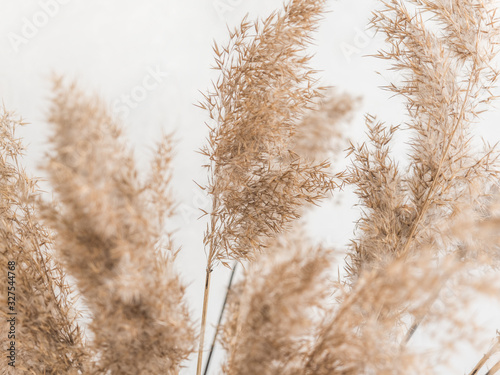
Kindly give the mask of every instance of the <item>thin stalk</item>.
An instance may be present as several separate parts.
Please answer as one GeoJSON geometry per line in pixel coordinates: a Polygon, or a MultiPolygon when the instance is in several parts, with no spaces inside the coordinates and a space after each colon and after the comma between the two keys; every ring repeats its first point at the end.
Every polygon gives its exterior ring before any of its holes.
{"type": "MultiPolygon", "coordinates": [[[[474,375],[478,374],[479,371],[490,358],[490,357],[498,351],[498,347],[499,343],[497,342],[496,344],[491,347],[489,351],[485,354],[484,355],[474,368],[469,374],[470,375],[474,375]]],[[[486,375],[491,375],[498,371],[500,368],[500,362],[497,362],[495,366],[491,369],[488,371],[486,375]]]]}
{"type": "Polygon", "coordinates": [[[414,334],[426,317],[430,308],[439,297],[440,292],[444,287],[447,281],[451,275],[445,277],[441,284],[428,299],[425,307],[426,311],[424,314],[417,318],[415,320],[410,328],[407,333],[401,345],[401,346],[405,346],[410,340],[414,334]]]}
{"type": "Polygon", "coordinates": [[[493,368],[492,368],[484,375],[492,375],[496,373],[500,370],[500,361],[496,363],[493,368]]]}
{"type": "Polygon", "coordinates": [[[211,345],[210,351],[207,360],[203,374],[207,375],[213,352],[215,347],[216,341],[221,324],[228,298],[229,293],[231,289],[234,277],[238,263],[239,262],[235,261],[232,270],[230,278],[228,284],[224,300],[219,317],[218,323],[215,331],[211,345]]]}
{"type": "Polygon", "coordinates": [[[197,375],[201,375],[202,369],[203,354],[204,338],[205,334],[207,313],[208,307],[209,293],[211,274],[213,270],[213,266],[214,258],[216,252],[216,248],[213,237],[210,233],[214,231],[216,227],[217,219],[213,212],[215,212],[218,205],[218,200],[215,195],[212,201],[212,212],[210,222],[210,230],[205,236],[205,240],[210,237],[209,244],[209,250],[207,260],[206,277],[205,281],[204,294],[204,298],[202,312],[202,317],[200,333],[200,339],[198,352],[197,369],[197,375]]]}
{"type": "Polygon", "coordinates": [[[200,338],[198,354],[197,371],[197,375],[201,375],[202,367],[204,339],[205,334],[206,322],[207,311],[208,305],[209,291],[212,268],[207,267],[206,271],[206,275],[204,293],[204,297],[202,313],[201,329],[200,334],[200,338]]]}

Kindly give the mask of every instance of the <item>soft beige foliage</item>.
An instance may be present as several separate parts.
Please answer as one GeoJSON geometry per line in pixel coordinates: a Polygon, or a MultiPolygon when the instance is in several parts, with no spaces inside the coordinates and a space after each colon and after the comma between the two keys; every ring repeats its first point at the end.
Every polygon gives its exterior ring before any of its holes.
{"type": "Polygon", "coordinates": [[[221,74],[212,91],[205,95],[206,101],[199,106],[206,109],[215,124],[211,125],[208,144],[201,152],[209,158],[208,170],[209,180],[206,190],[212,199],[212,209],[208,213],[210,219],[203,243],[207,249],[207,265],[198,360],[197,375],[201,375],[201,368],[211,272],[218,261],[226,265],[229,258],[240,261],[253,259],[269,239],[285,230],[293,220],[298,218],[305,203],[315,203],[338,186],[328,172],[329,163],[303,160],[293,152],[293,138],[298,122],[319,95],[312,69],[308,67],[309,57],[306,53],[306,48],[323,10],[324,1],[290,0],[281,12],[275,12],[264,20],[250,23],[245,19],[235,31],[231,32],[228,45],[221,49],[215,44],[216,68],[221,74]]]}
{"type": "MultiPolygon", "coordinates": [[[[479,345],[476,323],[466,314],[479,295],[498,299],[500,287],[498,280],[500,237],[500,178],[495,147],[476,150],[472,129],[483,111],[490,109],[497,77],[494,65],[500,28],[495,17],[497,6],[493,0],[382,0],[371,25],[386,37],[387,49],[377,56],[388,61],[401,78],[387,87],[407,105],[404,122],[393,127],[366,114],[367,141],[352,143],[348,150],[349,168],[334,175],[328,162],[345,139],[339,124],[350,118],[358,99],[332,91],[322,94],[307,49],[324,11],[325,1],[289,0],[283,10],[252,23],[244,19],[223,48],[215,45],[217,80],[201,105],[210,115],[208,144],[201,152],[208,158],[206,190],[213,202],[204,239],[207,262],[197,370],[201,375],[211,273],[219,263],[239,262],[246,270],[229,292],[229,305],[221,331],[226,357],[220,372],[227,374],[291,375],[432,374],[452,363],[461,344],[479,345]],[[333,250],[315,244],[305,235],[305,222],[296,220],[343,182],[352,185],[362,212],[344,264],[334,264],[333,250]],[[392,141],[404,130],[408,131],[408,168],[402,168],[391,151],[392,141]],[[420,351],[412,339],[418,330],[439,349],[420,351]],[[345,278],[334,269],[345,266],[345,278]]],[[[45,168],[54,191],[52,200],[39,198],[35,180],[28,178],[18,161],[23,149],[13,130],[21,123],[4,110],[0,116],[0,259],[17,261],[18,371],[29,374],[101,374],[105,375],[178,374],[194,350],[196,337],[185,301],[185,291],[175,269],[176,246],[168,229],[176,209],[171,189],[172,137],[167,135],[159,142],[148,173],[140,174],[118,123],[112,117],[102,101],[56,79],[49,120],[54,129],[45,168]],[[89,310],[87,335],[78,326],[81,307],[89,310]]],[[[492,375],[500,371],[498,337],[475,366],[462,372],[492,375]]],[[[3,360],[0,364],[1,373],[16,374],[3,360]]],[[[2,344],[6,345],[6,325],[1,325],[2,344]]],[[[5,287],[0,302],[7,307],[5,287]]],[[[0,272],[7,281],[7,268],[0,272]]]]}
{"type": "MultiPolygon", "coordinates": [[[[327,312],[323,323],[318,328],[315,340],[304,353],[295,371],[289,368],[288,374],[373,374],[432,373],[434,363],[428,358],[421,358],[406,345],[420,325],[433,322],[451,322],[453,326],[462,328],[463,322],[451,311],[466,304],[467,299],[461,298],[453,304],[443,297],[443,291],[466,295],[468,290],[486,293],[497,290],[499,286],[488,285],[473,271],[497,264],[498,235],[484,236],[488,230],[498,230],[497,219],[487,208],[489,186],[498,182],[496,155],[491,148],[479,156],[471,145],[470,127],[491,99],[490,89],[496,82],[496,71],[491,67],[498,31],[491,2],[414,2],[410,12],[402,1],[387,1],[373,19],[373,26],[387,35],[389,50],[381,53],[379,57],[393,61],[393,67],[402,72],[402,84],[391,84],[390,89],[407,100],[408,120],[404,125],[412,131],[409,171],[402,170],[389,153],[393,134],[401,127],[389,127],[367,115],[369,143],[349,148],[354,160],[347,179],[354,186],[363,210],[347,265],[350,281],[339,289],[338,304],[327,312]],[[465,226],[483,234],[481,241],[465,236],[461,229],[465,226]],[[449,307],[444,310],[430,309],[438,299],[449,307]]],[[[440,344],[451,353],[457,337],[452,335],[440,344]]],[[[247,337],[246,348],[252,348],[253,342],[259,342],[259,337],[247,337]]],[[[444,353],[440,356],[442,365],[449,360],[444,353]]],[[[258,314],[258,309],[252,313],[245,312],[242,317],[258,314]]],[[[229,351],[229,361],[238,356],[229,351]]],[[[469,322],[469,334],[474,332],[469,322]]]]}
{"type": "Polygon", "coordinates": [[[290,221],[300,216],[300,207],[306,202],[316,202],[337,185],[327,172],[328,164],[304,161],[290,151],[298,120],[319,96],[305,50],[323,8],[323,1],[292,0],[286,5],[283,12],[274,13],[262,22],[251,23],[244,20],[238,29],[231,33],[229,44],[225,48],[214,47],[220,77],[202,107],[207,109],[215,124],[211,128],[208,145],[203,151],[210,160],[209,170],[210,180],[206,190],[213,198],[213,207],[210,213],[210,225],[204,242],[208,248],[208,268],[212,268],[215,261],[251,259],[269,237],[282,231],[290,221]]]}
{"type": "Polygon", "coordinates": [[[191,353],[193,345],[193,332],[183,299],[184,290],[173,268],[173,255],[170,249],[158,248],[162,238],[163,215],[172,211],[171,202],[167,199],[155,200],[158,195],[165,194],[168,174],[164,171],[169,161],[169,142],[161,144],[153,164],[152,177],[142,186],[132,156],[123,143],[120,129],[108,114],[103,104],[97,99],[85,97],[75,86],[65,87],[59,80],[56,84],[50,120],[55,129],[51,141],[53,149],[47,169],[56,194],[57,209],[45,205],[44,216],[57,233],[56,249],[68,272],[73,276],[92,314],[91,328],[93,335],[92,347],[99,359],[93,371],[100,373],[139,374],[177,373],[181,362],[191,353]]]}
{"type": "Polygon", "coordinates": [[[292,141],[291,149],[304,160],[322,161],[334,157],[339,157],[345,146],[346,141],[345,130],[342,125],[350,119],[358,104],[360,98],[354,98],[345,93],[340,94],[330,88],[322,97],[318,98],[316,103],[305,114],[298,125],[296,126],[292,141]]]}
{"type": "Polygon", "coordinates": [[[405,124],[412,132],[410,160],[411,164],[408,172],[399,170],[389,155],[389,143],[396,128],[387,128],[381,124],[371,128],[370,140],[374,147],[370,152],[364,147],[352,148],[356,161],[351,175],[364,206],[370,209],[360,222],[361,238],[354,243],[352,258],[351,273],[354,278],[361,272],[361,268],[373,264],[372,259],[381,259],[390,253],[394,256],[405,256],[421,244],[431,242],[439,233],[432,230],[443,220],[453,217],[461,204],[480,204],[481,191],[489,179],[497,180],[499,175],[495,167],[496,156],[491,150],[477,157],[471,147],[470,127],[480,111],[491,98],[489,91],[496,81],[496,72],[490,65],[497,51],[495,47],[499,30],[491,2],[475,1],[412,1],[417,7],[410,12],[404,2],[393,0],[386,3],[382,10],[376,12],[372,24],[377,30],[386,34],[389,50],[380,52],[379,57],[392,61],[394,69],[400,71],[404,79],[402,84],[390,84],[389,89],[407,100],[408,118],[405,124]],[[428,25],[435,21],[437,25],[428,25]]]}
{"type": "Polygon", "coordinates": [[[298,365],[297,358],[309,339],[315,325],[314,312],[327,300],[328,288],[327,272],[331,264],[331,252],[321,248],[311,248],[301,235],[285,235],[275,239],[269,244],[267,253],[258,257],[245,273],[243,280],[233,288],[228,320],[225,325],[223,343],[228,355],[228,360],[224,367],[224,374],[287,374],[298,365]]]}
{"type": "Polygon", "coordinates": [[[8,262],[13,261],[17,264],[11,274],[15,276],[11,285],[4,284],[0,297],[2,305],[2,322],[0,331],[2,348],[7,349],[10,341],[7,337],[8,319],[16,318],[16,329],[17,371],[8,365],[4,355],[0,364],[0,373],[5,374],[16,374],[20,372],[32,374],[75,374],[82,368],[88,354],[84,348],[82,332],[75,322],[76,315],[71,291],[65,278],[64,272],[50,251],[51,238],[48,232],[35,215],[34,199],[39,193],[37,181],[28,177],[18,159],[23,155],[24,150],[20,140],[15,135],[15,129],[23,123],[12,114],[1,108],[0,119],[0,239],[2,245],[0,252],[2,280],[8,281],[8,262]],[[11,291],[15,297],[15,315],[7,315],[13,311],[7,309],[7,289],[9,285],[13,287],[11,291]]]}

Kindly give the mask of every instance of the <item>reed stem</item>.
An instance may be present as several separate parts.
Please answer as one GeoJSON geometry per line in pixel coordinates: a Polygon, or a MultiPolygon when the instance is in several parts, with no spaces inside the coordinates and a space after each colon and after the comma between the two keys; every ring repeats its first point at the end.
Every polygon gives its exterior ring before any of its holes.
{"type": "Polygon", "coordinates": [[[206,324],[206,320],[208,304],[210,283],[212,268],[207,267],[206,271],[206,275],[204,293],[204,297],[202,313],[202,317],[200,334],[200,338],[198,354],[197,369],[197,375],[201,375],[202,368],[204,340],[206,324]]]}
{"type": "Polygon", "coordinates": [[[219,317],[218,323],[214,334],[209,354],[205,367],[203,374],[207,375],[210,363],[215,346],[217,337],[221,326],[224,313],[228,298],[232,285],[234,277],[238,263],[239,262],[235,261],[232,270],[230,278],[228,284],[224,301],[221,310],[219,317]]]}

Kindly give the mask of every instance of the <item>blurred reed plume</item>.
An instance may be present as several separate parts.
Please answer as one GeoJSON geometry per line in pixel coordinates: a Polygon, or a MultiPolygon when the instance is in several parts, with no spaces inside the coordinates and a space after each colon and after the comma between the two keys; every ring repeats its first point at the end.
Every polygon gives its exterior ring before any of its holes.
{"type": "MultiPolygon", "coordinates": [[[[1,374],[178,374],[197,353],[197,374],[208,373],[210,362],[203,363],[211,276],[218,265],[243,264],[244,271],[229,289],[216,334],[225,353],[224,363],[213,373],[275,375],[438,374],[452,367],[464,342],[485,355],[461,373],[493,375],[500,372],[500,335],[487,348],[468,312],[480,298],[499,299],[500,201],[498,150],[486,144],[481,151],[476,145],[473,128],[491,107],[498,74],[494,66],[500,32],[494,0],[381,0],[370,25],[386,38],[386,49],[378,53],[400,77],[386,87],[406,104],[404,122],[389,126],[372,113],[365,116],[366,139],[348,141],[343,130],[357,108],[359,99],[319,85],[319,74],[310,65],[311,40],[326,8],[326,1],[291,0],[267,18],[250,23],[246,18],[230,35],[226,46],[213,46],[219,78],[199,105],[209,116],[208,144],[200,150],[207,160],[208,183],[203,187],[212,201],[203,244],[206,257],[204,296],[199,333],[186,302],[185,289],[177,274],[176,256],[180,250],[169,228],[175,217],[176,200],[171,190],[174,141],[167,135],[158,144],[147,173],[140,172],[120,127],[100,98],[83,93],[77,86],[56,77],[49,118],[53,131],[44,165],[54,196],[48,200],[24,171],[20,160],[24,149],[14,130],[23,123],[4,109],[0,115],[0,204],[3,280],[12,280],[2,290],[2,317],[6,322],[16,310],[15,368],[4,358],[0,364],[1,374]],[[339,261],[342,250],[317,244],[307,233],[304,217],[315,204],[344,188],[355,192],[362,212],[343,261],[339,261]],[[395,136],[406,135],[409,152],[405,169],[391,150],[395,136]],[[346,171],[333,171],[332,162],[340,156],[348,158],[346,171]],[[10,286],[15,288],[16,303],[11,302],[10,286]],[[432,345],[421,350],[426,338],[432,345]]],[[[9,324],[1,324],[2,346],[9,348],[9,324]]]]}
{"type": "MultiPolygon", "coordinates": [[[[19,312],[18,316],[13,316],[18,320],[17,335],[23,339],[19,340],[18,355],[18,363],[16,367],[9,367],[3,357],[1,365],[2,374],[30,373],[35,374],[77,374],[88,355],[83,343],[83,335],[76,322],[77,313],[74,307],[74,300],[71,289],[65,279],[65,273],[51,250],[53,241],[48,231],[38,220],[35,213],[34,199],[38,194],[37,181],[27,176],[19,160],[24,151],[21,141],[15,137],[15,129],[24,123],[3,108],[0,117],[0,168],[2,176],[0,187],[1,198],[0,205],[0,235],[2,245],[0,255],[2,259],[2,278],[8,281],[8,262],[15,262],[17,269],[15,282],[15,303],[19,312]]],[[[1,329],[3,347],[7,348],[7,325],[3,323],[1,329]]],[[[5,286],[1,295],[2,305],[7,307],[8,291],[14,291],[5,286]]],[[[1,312],[3,322],[12,317],[4,307],[1,312]]]]}

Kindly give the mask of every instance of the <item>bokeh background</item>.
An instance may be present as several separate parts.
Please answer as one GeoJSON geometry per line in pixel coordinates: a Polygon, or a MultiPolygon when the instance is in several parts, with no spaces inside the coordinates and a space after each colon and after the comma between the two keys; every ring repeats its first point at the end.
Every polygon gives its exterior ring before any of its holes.
{"type": "MultiPolygon", "coordinates": [[[[0,96],[6,108],[22,116],[28,124],[18,132],[28,143],[26,165],[31,174],[43,177],[43,162],[50,130],[46,121],[51,92],[51,78],[54,73],[79,81],[82,87],[101,96],[125,126],[130,144],[134,148],[139,165],[144,166],[151,156],[154,143],[162,132],[174,132],[176,140],[173,184],[180,214],[174,223],[176,243],[182,247],[178,260],[178,270],[187,286],[187,296],[194,319],[199,323],[206,260],[202,243],[206,221],[200,217],[199,208],[208,208],[211,203],[193,181],[203,184],[207,173],[201,166],[206,162],[197,151],[205,143],[207,114],[195,106],[216,76],[213,66],[213,40],[223,45],[228,37],[227,29],[236,26],[247,13],[250,19],[266,16],[283,5],[281,0],[20,0],[0,0],[0,96]]],[[[311,48],[313,68],[320,70],[321,83],[363,99],[345,132],[355,143],[364,140],[364,114],[369,113],[390,124],[397,124],[404,120],[404,104],[382,88],[392,80],[398,79],[385,62],[372,57],[384,44],[384,39],[368,28],[371,12],[380,5],[378,0],[329,0],[327,13],[315,37],[315,44],[311,48]]],[[[352,235],[359,212],[353,192],[346,190],[327,200],[307,216],[308,230],[312,240],[338,248],[338,271],[343,269],[343,252],[352,235]]],[[[485,328],[484,346],[476,348],[465,347],[454,365],[453,373],[465,373],[488,347],[489,340],[500,326],[498,306],[484,300],[472,313],[485,328]]],[[[210,341],[230,273],[221,266],[214,274],[208,320],[209,324],[206,341],[210,341]]],[[[491,142],[500,141],[499,110],[495,109],[483,115],[476,131],[491,142]]],[[[396,140],[394,151],[403,166],[405,162],[404,134],[396,140]]],[[[222,354],[218,349],[210,374],[217,374],[222,354]]],[[[195,356],[183,373],[193,374],[195,356]]],[[[347,162],[341,154],[336,166],[339,170],[347,162]]],[[[42,186],[50,198],[50,187],[42,181],[42,186]]],[[[449,374],[450,368],[437,369],[437,373],[449,374]]]]}

